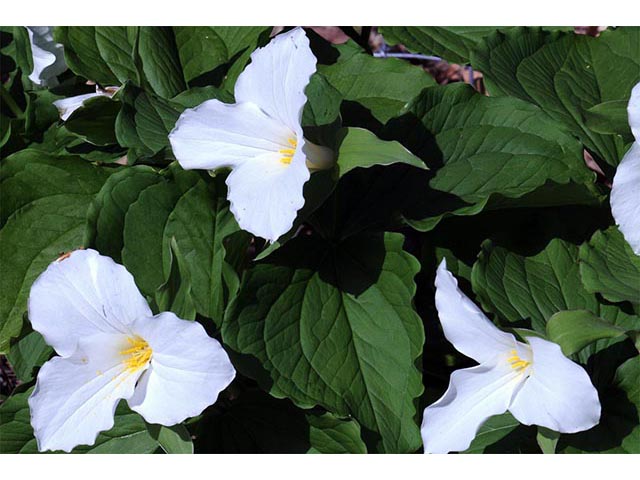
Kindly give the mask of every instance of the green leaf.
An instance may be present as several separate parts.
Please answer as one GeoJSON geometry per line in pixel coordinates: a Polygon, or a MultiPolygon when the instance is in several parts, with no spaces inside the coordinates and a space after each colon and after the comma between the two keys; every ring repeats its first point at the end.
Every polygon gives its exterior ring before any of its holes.
{"type": "Polygon", "coordinates": [[[9,340],[20,332],[31,284],[42,271],[63,252],[79,248],[82,244],[88,206],[108,176],[108,172],[92,165],[79,158],[51,156],[35,150],[24,150],[4,160],[0,169],[0,187],[3,199],[1,209],[3,224],[0,234],[0,262],[3,272],[0,278],[0,289],[3,293],[0,299],[0,351],[6,352],[9,347],[9,340]]]}
{"type": "Polygon", "coordinates": [[[432,188],[455,195],[470,203],[484,202],[494,193],[510,198],[516,198],[533,191],[550,181],[557,184],[578,183],[592,183],[595,177],[585,166],[581,146],[576,140],[566,134],[538,108],[528,103],[512,98],[502,97],[492,98],[477,93],[469,86],[459,84],[426,89],[407,107],[406,114],[415,116],[418,120],[415,129],[423,128],[422,141],[411,150],[423,158],[433,151],[433,142],[441,153],[443,165],[437,172],[430,184],[432,188]]]}
{"type": "Polygon", "coordinates": [[[367,234],[351,237],[335,245],[315,237],[296,237],[246,273],[239,293],[226,312],[222,333],[225,344],[242,354],[242,358],[258,360],[262,367],[257,371],[240,361],[235,363],[242,372],[257,378],[275,397],[287,397],[303,408],[319,405],[340,416],[352,415],[363,427],[380,434],[379,449],[388,452],[409,452],[417,450],[421,443],[414,400],[422,391],[421,377],[414,364],[422,349],[424,334],[420,320],[410,304],[416,288],[413,279],[419,268],[417,261],[402,250],[402,235],[389,234],[367,234]]]}
{"type": "Polygon", "coordinates": [[[332,454],[345,453],[360,454],[367,453],[366,446],[360,436],[360,428],[355,420],[346,420],[340,419],[328,413],[326,413],[320,416],[312,415],[306,416],[310,426],[310,439],[311,447],[307,453],[315,453],[332,454]]]}
{"type": "Polygon", "coordinates": [[[536,438],[538,444],[543,454],[556,454],[556,448],[559,438],[560,434],[559,433],[544,427],[538,427],[537,431],[538,430],[536,438]]]}
{"type": "Polygon", "coordinates": [[[478,26],[454,27],[414,27],[388,26],[381,27],[380,31],[388,44],[402,44],[414,53],[439,56],[453,63],[468,63],[472,51],[481,39],[496,31],[497,27],[478,26]]]}
{"type": "MultiPolygon", "coordinates": [[[[640,28],[631,27],[605,31],[597,38],[584,35],[569,34],[560,36],[546,34],[537,30],[512,30],[505,33],[497,33],[485,41],[474,61],[477,68],[481,69],[488,80],[491,92],[517,96],[538,105],[550,116],[559,122],[582,142],[586,147],[611,166],[618,164],[626,150],[626,142],[621,136],[598,133],[603,129],[596,126],[593,130],[588,126],[593,123],[594,110],[597,117],[599,105],[609,102],[628,102],[631,89],[640,79],[640,28]],[[491,91],[492,86],[499,88],[491,91]]],[[[624,130],[624,138],[631,139],[627,125],[624,130]]]]}
{"type": "Polygon", "coordinates": [[[144,73],[147,81],[155,93],[164,98],[171,98],[186,89],[186,85],[181,67],[173,31],[171,27],[145,27],[140,28],[138,49],[144,73]]]}
{"type": "Polygon", "coordinates": [[[100,26],[95,28],[94,38],[100,55],[109,68],[117,78],[120,85],[128,81],[132,81],[140,85],[140,76],[137,64],[137,47],[139,27],[131,26],[120,27],[116,26],[100,26]]]}
{"type": "Polygon", "coordinates": [[[103,96],[89,99],[84,102],[82,107],[74,111],[64,124],[67,130],[76,134],[87,141],[95,145],[108,145],[117,143],[115,131],[115,126],[116,118],[120,110],[120,103],[103,96]]]}
{"type": "Polygon", "coordinates": [[[178,51],[186,81],[191,82],[201,75],[210,72],[231,62],[244,52],[248,54],[255,50],[261,37],[266,37],[271,30],[271,27],[214,27],[200,26],[198,27],[174,27],[175,37],[178,51]]]}
{"type": "Polygon", "coordinates": [[[574,310],[572,311],[561,311],[551,316],[546,325],[546,330],[548,339],[560,345],[564,355],[569,356],[581,350],[588,345],[598,340],[606,338],[616,338],[625,334],[625,330],[601,319],[589,311],[583,310],[574,310]]]}
{"type": "Polygon", "coordinates": [[[590,108],[585,111],[585,120],[587,128],[597,133],[604,134],[628,135],[629,131],[629,124],[627,108],[628,102],[621,100],[613,100],[598,104],[590,108]]]}
{"type": "Polygon", "coordinates": [[[152,168],[147,166],[134,166],[119,169],[107,180],[98,193],[91,205],[87,215],[88,219],[84,242],[86,246],[95,248],[103,255],[109,256],[117,262],[121,262],[121,251],[124,245],[123,235],[125,216],[129,208],[139,197],[142,192],[150,186],[163,181],[163,177],[152,168]]]}
{"type": "Polygon", "coordinates": [[[411,98],[415,97],[423,88],[434,85],[435,81],[421,68],[398,59],[385,59],[375,58],[363,51],[354,42],[350,41],[346,44],[335,47],[340,51],[340,56],[337,62],[331,65],[319,65],[318,70],[327,80],[342,96],[344,100],[356,102],[368,109],[376,120],[384,123],[397,114],[411,98]]]}
{"type": "MultiPolygon", "coordinates": [[[[485,310],[496,313],[504,320],[515,326],[530,321],[534,330],[544,333],[547,322],[555,313],[566,310],[586,310],[608,322],[626,330],[631,330],[640,327],[640,318],[626,314],[614,306],[599,304],[596,296],[585,290],[580,277],[577,245],[554,238],[545,249],[533,256],[523,256],[513,253],[502,247],[495,247],[489,242],[485,242],[472,271],[472,285],[485,310]]],[[[611,341],[599,342],[600,346],[611,345],[611,341]]]]}
{"type": "Polygon", "coordinates": [[[599,293],[609,300],[614,302],[629,301],[636,304],[640,304],[640,257],[635,254],[617,227],[611,227],[604,231],[597,231],[588,243],[583,244],[580,248],[579,256],[580,264],[580,273],[586,290],[592,293],[599,293]]]}
{"type": "Polygon", "coordinates": [[[315,126],[328,125],[334,122],[340,116],[340,107],[342,99],[340,92],[333,87],[327,80],[325,76],[316,72],[311,78],[305,90],[305,94],[307,97],[307,102],[304,107],[302,121],[302,126],[315,126]]]}
{"type": "Polygon", "coordinates": [[[37,331],[32,331],[11,345],[11,351],[7,357],[17,377],[21,382],[25,383],[30,381],[34,378],[33,373],[33,369],[40,366],[49,359],[53,351],[46,343],[41,335],[37,331]]]}
{"type": "Polygon", "coordinates": [[[164,426],[157,424],[147,424],[147,428],[151,437],[155,439],[164,451],[169,454],[194,454],[194,448],[190,433],[183,424],[179,424],[169,427],[164,426]]]}
{"type": "MultiPolygon", "coordinates": [[[[77,446],[71,453],[153,453],[158,447],[158,442],[149,435],[145,423],[139,415],[130,411],[122,401],[115,413],[115,423],[113,428],[106,432],[99,434],[93,446],[77,446]]],[[[30,414],[27,400],[33,390],[33,387],[27,391],[14,394],[0,406],[0,453],[38,453],[37,446],[30,423],[30,414]]]]}
{"type": "Polygon", "coordinates": [[[355,168],[366,168],[376,165],[388,165],[396,163],[404,163],[422,169],[427,169],[423,161],[415,156],[399,143],[395,141],[383,141],[370,131],[360,128],[351,127],[342,129],[339,134],[340,138],[338,156],[338,164],[341,177],[355,168]]]}
{"type": "Polygon", "coordinates": [[[516,435],[520,434],[521,424],[508,412],[501,415],[490,417],[480,428],[468,449],[463,452],[468,454],[477,453],[491,453],[493,448],[497,445],[507,443],[510,437],[516,435]]]}

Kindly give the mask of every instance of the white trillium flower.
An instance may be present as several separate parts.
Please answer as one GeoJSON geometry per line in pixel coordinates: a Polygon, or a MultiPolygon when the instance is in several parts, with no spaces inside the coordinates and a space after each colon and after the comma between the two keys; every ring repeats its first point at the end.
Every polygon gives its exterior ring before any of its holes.
{"type": "Polygon", "coordinates": [[[610,201],[612,214],[620,230],[636,255],[640,255],[640,82],[632,90],[628,106],[629,122],[635,141],[618,166],[613,181],[610,201]]]}
{"type": "Polygon", "coordinates": [[[599,423],[601,408],[597,392],[584,369],[564,356],[557,344],[535,337],[526,337],[527,343],[518,342],[512,334],[499,330],[458,287],[456,280],[446,267],[444,259],[436,272],[436,305],[445,336],[461,353],[477,361],[481,365],[453,372],[448,389],[440,399],[425,409],[421,430],[425,453],[446,453],[452,451],[462,451],[468,448],[479,428],[489,417],[510,411],[517,420],[526,425],[539,425],[561,433],[573,433],[589,429],[599,423]]]}
{"type": "Polygon", "coordinates": [[[83,106],[84,102],[89,99],[100,96],[105,96],[109,98],[113,97],[120,87],[114,86],[106,87],[105,90],[96,85],[96,92],[94,93],[83,94],[58,100],[54,101],[53,104],[58,110],[61,118],[64,122],[69,118],[74,111],[83,106]]]}
{"type": "Polygon", "coordinates": [[[110,429],[114,423],[114,412],[120,399],[126,399],[131,409],[142,415],[147,422],[170,426],[197,415],[217,400],[218,395],[234,378],[235,370],[220,343],[209,337],[199,323],[180,319],[168,311],[154,316],[144,298],[138,290],[130,273],[122,266],[92,250],[78,250],[55,261],[33,283],[28,303],[29,318],[33,326],[59,354],[44,364],[39,372],[35,389],[29,399],[31,421],[40,451],[51,450],[69,451],[79,444],[93,444],[99,432],[110,429]]]}
{"type": "Polygon", "coordinates": [[[30,80],[37,85],[56,86],[57,82],[56,76],[66,71],[67,67],[64,57],[64,52],[63,45],[54,41],[53,36],[53,27],[43,26],[33,26],[31,27],[26,27],[31,45],[31,50],[33,62],[33,70],[29,76],[30,80]]]}
{"type": "Polygon", "coordinates": [[[225,166],[233,169],[226,180],[231,210],[241,228],[272,242],[291,229],[298,211],[304,204],[303,187],[313,169],[326,167],[334,159],[331,150],[311,143],[304,138],[301,120],[306,98],[304,91],[316,69],[316,59],[309,46],[309,41],[303,29],[297,28],[274,38],[267,46],[252,52],[251,62],[240,75],[235,85],[236,104],[226,104],[216,100],[210,100],[182,113],[169,137],[175,155],[182,168],[214,170],[225,166]]]}

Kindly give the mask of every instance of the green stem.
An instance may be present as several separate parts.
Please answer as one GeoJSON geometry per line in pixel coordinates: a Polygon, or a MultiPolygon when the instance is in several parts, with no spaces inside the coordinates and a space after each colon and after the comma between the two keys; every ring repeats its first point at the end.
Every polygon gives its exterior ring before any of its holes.
{"type": "Polygon", "coordinates": [[[0,85],[0,97],[3,101],[8,107],[15,116],[15,117],[20,118],[24,116],[24,112],[20,108],[15,101],[8,91],[5,89],[4,85],[0,85]]]}

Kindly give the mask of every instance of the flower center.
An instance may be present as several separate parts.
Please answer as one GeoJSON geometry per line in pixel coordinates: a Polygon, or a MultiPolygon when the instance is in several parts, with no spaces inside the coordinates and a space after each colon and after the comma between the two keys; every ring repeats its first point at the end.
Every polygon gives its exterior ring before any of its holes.
{"type": "Polygon", "coordinates": [[[279,150],[279,153],[283,155],[280,160],[282,163],[287,165],[291,163],[297,146],[297,141],[295,137],[291,137],[287,140],[291,148],[287,148],[279,150]]]}
{"type": "Polygon", "coordinates": [[[126,370],[132,373],[144,367],[151,360],[152,350],[146,341],[139,337],[135,336],[126,338],[131,348],[124,349],[119,352],[122,355],[126,357],[123,361],[126,367],[126,370]]]}
{"type": "Polygon", "coordinates": [[[507,361],[511,364],[511,368],[519,372],[523,370],[529,366],[531,362],[521,359],[517,353],[515,349],[510,352],[511,356],[507,361]]]}

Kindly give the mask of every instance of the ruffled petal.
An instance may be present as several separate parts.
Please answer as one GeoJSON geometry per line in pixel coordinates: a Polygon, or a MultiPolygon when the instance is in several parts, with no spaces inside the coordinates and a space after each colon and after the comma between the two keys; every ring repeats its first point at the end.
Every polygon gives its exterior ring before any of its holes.
{"type": "Polygon", "coordinates": [[[133,394],[136,381],[143,372],[145,368],[134,371],[128,370],[121,352],[127,348],[127,336],[118,334],[97,334],[80,340],[78,350],[69,358],[55,357],[43,365],[38,374],[36,387],[29,399],[31,421],[40,451],[51,450],[63,450],[68,452],[78,445],[93,445],[99,432],[110,429],[114,423],[114,412],[120,399],[128,398],[133,394]]]}
{"type": "Polygon", "coordinates": [[[304,152],[304,140],[300,139],[290,164],[281,162],[282,155],[265,155],[246,162],[234,169],[226,179],[229,190],[228,195],[231,210],[242,229],[273,242],[292,228],[297,212],[305,203],[303,192],[304,184],[310,177],[310,172],[306,165],[304,152]]]}
{"type": "Polygon", "coordinates": [[[302,111],[307,99],[304,91],[310,80],[311,75],[316,72],[316,59],[309,46],[309,41],[303,29],[297,28],[274,37],[268,45],[253,52],[251,56],[251,62],[239,76],[235,85],[235,97],[237,102],[252,102],[256,104],[270,116],[277,119],[295,132],[299,133],[302,111]]]}
{"type": "Polygon", "coordinates": [[[640,142],[640,84],[638,82],[632,90],[627,110],[628,110],[629,124],[633,134],[636,142],[640,142]]]}
{"type": "Polygon", "coordinates": [[[133,396],[128,401],[130,407],[144,417],[146,421],[170,426],[181,422],[187,418],[199,415],[206,407],[216,402],[219,393],[229,385],[235,376],[235,370],[220,343],[207,335],[203,327],[197,322],[181,320],[172,313],[164,312],[150,319],[141,319],[133,324],[133,330],[148,343],[152,350],[150,367],[141,378],[133,396]]]}
{"type": "Polygon", "coordinates": [[[498,355],[516,348],[516,340],[512,334],[499,330],[469,298],[458,288],[457,279],[446,269],[446,260],[443,259],[437,270],[435,283],[436,287],[435,301],[441,323],[446,337],[458,351],[480,363],[492,362],[498,355]]]}
{"type": "Polygon", "coordinates": [[[503,360],[494,366],[482,365],[453,372],[449,386],[443,397],[425,409],[421,430],[425,453],[446,453],[452,451],[462,451],[468,448],[479,428],[489,417],[504,413],[508,408],[514,393],[521,384],[524,377],[503,360]]]}
{"type": "Polygon", "coordinates": [[[613,181],[610,202],[613,217],[620,230],[636,255],[640,255],[640,143],[636,142],[626,154],[617,168],[613,181]]]}
{"type": "Polygon", "coordinates": [[[56,76],[64,72],[67,68],[64,57],[64,52],[63,45],[54,41],[53,36],[53,27],[26,27],[31,45],[31,49],[33,62],[33,70],[29,77],[32,82],[38,85],[46,85],[55,86],[57,83],[56,76]]]}
{"type": "Polygon", "coordinates": [[[28,304],[29,318],[34,329],[43,335],[46,342],[54,348],[60,356],[69,356],[75,351],[80,338],[99,333],[129,333],[127,325],[140,317],[150,317],[152,313],[146,301],[137,288],[133,278],[126,268],[115,263],[111,258],[99,255],[96,250],[75,250],[68,256],[55,261],[36,279],[31,288],[28,304]]]}
{"type": "Polygon", "coordinates": [[[295,132],[267,115],[256,104],[250,103],[226,104],[214,99],[205,102],[195,108],[185,110],[179,118],[169,137],[173,151],[180,165],[186,169],[206,169],[211,170],[222,167],[235,167],[249,160],[267,155],[280,159],[279,150],[291,148],[288,140],[295,137],[295,132]]]}
{"type": "Polygon", "coordinates": [[[599,422],[601,407],[597,392],[584,369],[564,356],[557,344],[539,338],[528,337],[533,353],[533,360],[530,375],[516,395],[509,409],[516,419],[526,425],[539,425],[561,433],[572,433],[590,429],[599,422]]]}

